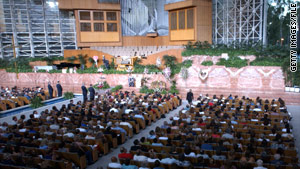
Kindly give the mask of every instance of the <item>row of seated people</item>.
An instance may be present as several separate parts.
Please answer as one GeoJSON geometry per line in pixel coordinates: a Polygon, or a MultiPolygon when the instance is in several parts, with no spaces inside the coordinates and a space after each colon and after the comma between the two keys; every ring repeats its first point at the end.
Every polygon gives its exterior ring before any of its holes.
{"type": "Polygon", "coordinates": [[[133,133],[137,133],[158,118],[162,117],[171,110],[179,106],[179,97],[171,95],[158,96],[154,95],[136,96],[128,95],[121,100],[120,94],[103,95],[99,95],[97,99],[92,102],[88,102],[84,103],[78,102],[74,104],[72,99],[68,105],[64,105],[58,110],[55,106],[50,110],[47,109],[40,114],[35,111],[29,115],[29,119],[26,119],[25,115],[21,115],[20,119],[13,117],[13,122],[9,124],[4,121],[0,126],[0,162],[1,168],[18,168],[22,167],[37,168],[70,168],[74,167],[85,168],[89,164],[91,164],[98,160],[99,156],[109,153],[111,148],[115,148],[119,145],[124,143],[128,137],[132,137],[133,133]]]}
{"type": "Polygon", "coordinates": [[[33,97],[38,96],[43,100],[47,100],[46,93],[43,88],[37,87],[29,88],[25,88],[25,87],[22,89],[15,86],[11,88],[7,87],[5,88],[2,86],[0,90],[0,111],[8,110],[14,108],[30,104],[30,101],[33,97]]]}
{"type": "Polygon", "coordinates": [[[246,169],[255,168],[259,169],[270,168],[299,168],[298,163],[297,153],[292,133],[292,126],[289,121],[290,117],[286,109],[284,101],[280,99],[271,101],[259,99],[253,100],[244,97],[240,99],[238,97],[218,98],[214,96],[212,100],[206,95],[205,97],[199,97],[192,105],[188,105],[176,115],[170,118],[170,122],[165,121],[163,125],[150,132],[147,138],[142,138],[134,141],[134,145],[127,154],[122,147],[119,157],[120,164],[114,158],[107,168],[138,168],[153,168],[157,167],[166,168],[223,168],[237,168],[246,169]],[[127,158],[123,158],[126,153],[127,158]]]}

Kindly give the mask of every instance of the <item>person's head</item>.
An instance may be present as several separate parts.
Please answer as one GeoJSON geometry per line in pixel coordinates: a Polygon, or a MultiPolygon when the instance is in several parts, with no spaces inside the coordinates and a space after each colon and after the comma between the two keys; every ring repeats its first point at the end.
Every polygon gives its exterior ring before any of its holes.
{"type": "Polygon", "coordinates": [[[138,139],[135,139],[133,143],[135,144],[133,145],[138,145],[139,143],[138,139]]]}
{"type": "Polygon", "coordinates": [[[12,119],[13,121],[17,121],[17,117],[15,116],[13,116],[12,119]]]}
{"type": "Polygon", "coordinates": [[[190,89],[189,92],[192,92],[192,89],[190,89]]]}
{"type": "Polygon", "coordinates": [[[111,157],[111,162],[116,163],[118,162],[116,157],[114,156],[111,157]]]}
{"type": "Polygon", "coordinates": [[[156,167],[159,167],[160,165],[160,161],[158,160],[157,159],[154,163],[155,168],[156,167]]]}
{"type": "Polygon", "coordinates": [[[145,141],[145,137],[142,137],[140,140],[141,143],[144,143],[145,141]]]}
{"type": "Polygon", "coordinates": [[[85,86],[85,83],[82,83],[82,86],[85,86]]]}
{"type": "Polygon", "coordinates": [[[90,84],[90,88],[91,87],[94,85],[90,84]]]}
{"type": "Polygon", "coordinates": [[[130,159],[128,158],[126,158],[124,163],[126,166],[130,165],[130,159]]]}
{"type": "Polygon", "coordinates": [[[49,80],[48,84],[51,85],[51,82],[49,80]]]}
{"type": "Polygon", "coordinates": [[[274,157],[275,160],[280,160],[281,157],[280,154],[275,154],[274,157]]]}
{"type": "Polygon", "coordinates": [[[127,151],[127,149],[125,147],[121,147],[120,150],[121,153],[126,153],[127,151]]]}
{"type": "Polygon", "coordinates": [[[257,159],[257,166],[259,167],[263,166],[263,162],[260,158],[258,161],[257,159]]]}
{"type": "Polygon", "coordinates": [[[57,81],[57,84],[60,84],[60,81],[57,81]]]}

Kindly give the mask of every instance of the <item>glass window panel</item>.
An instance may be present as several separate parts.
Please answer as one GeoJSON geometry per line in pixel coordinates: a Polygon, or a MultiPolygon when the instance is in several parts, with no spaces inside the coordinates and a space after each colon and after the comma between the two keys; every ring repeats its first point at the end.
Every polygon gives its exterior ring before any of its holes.
{"type": "Polygon", "coordinates": [[[170,18],[171,22],[171,30],[177,30],[177,12],[172,12],[171,15],[171,20],[170,18]]]}
{"type": "Polygon", "coordinates": [[[104,13],[102,12],[93,12],[93,19],[96,20],[104,20],[104,13]]]}
{"type": "Polygon", "coordinates": [[[90,13],[89,11],[80,11],[80,20],[91,20],[90,13]]]}
{"type": "Polygon", "coordinates": [[[94,23],[94,31],[104,32],[104,23],[94,23]]]}
{"type": "Polygon", "coordinates": [[[107,32],[117,32],[117,23],[107,23],[107,32]]]}
{"type": "Polygon", "coordinates": [[[80,30],[83,31],[91,31],[91,23],[80,23],[80,30]]]}
{"type": "Polygon", "coordinates": [[[179,21],[178,19],[179,25],[179,29],[185,29],[185,10],[181,10],[180,12],[179,10],[179,21]]]}
{"type": "Polygon", "coordinates": [[[117,19],[116,12],[106,12],[106,17],[108,21],[116,21],[117,19]]]}
{"type": "Polygon", "coordinates": [[[188,29],[193,28],[194,28],[194,10],[192,9],[188,9],[187,12],[187,27],[188,29]]]}

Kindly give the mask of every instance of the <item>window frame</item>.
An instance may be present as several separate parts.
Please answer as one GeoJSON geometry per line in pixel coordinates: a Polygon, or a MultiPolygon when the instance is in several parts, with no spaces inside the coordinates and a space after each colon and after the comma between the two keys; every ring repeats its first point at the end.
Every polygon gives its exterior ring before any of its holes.
{"type": "Polygon", "coordinates": [[[180,9],[174,10],[169,12],[169,30],[171,31],[186,30],[195,29],[195,8],[193,7],[191,8],[180,9]],[[184,11],[184,18],[185,22],[184,24],[184,28],[179,28],[179,13],[182,11],[184,11]],[[176,29],[172,29],[172,14],[175,13],[176,13],[176,29]],[[191,10],[193,11],[193,18],[188,18],[188,11],[191,10]],[[194,25],[190,28],[188,28],[188,20],[191,21],[192,21],[192,25],[194,25]]]}
{"type": "Polygon", "coordinates": [[[80,32],[93,32],[97,33],[102,32],[119,32],[119,16],[118,11],[112,11],[94,10],[78,10],[78,23],[80,32]],[[81,23],[90,23],[91,27],[91,31],[82,31],[81,28],[81,23]],[[83,12],[89,12],[90,14],[90,20],[81,20],[80,17],[80,13],[83,12]],[[103,20],[94,20],[94,12],[103,12],[103,20]],[[116,16],[116,20],[107,20],[107,13],[109,12],[114,12],[116,16]],[[116,24],[116,31],[108,31],[107,26],[108,23],[112,23],[116,24]],[[95,23],[100,23],[104,24],[103,31],[96,31],[95,28],[95,23]]]}

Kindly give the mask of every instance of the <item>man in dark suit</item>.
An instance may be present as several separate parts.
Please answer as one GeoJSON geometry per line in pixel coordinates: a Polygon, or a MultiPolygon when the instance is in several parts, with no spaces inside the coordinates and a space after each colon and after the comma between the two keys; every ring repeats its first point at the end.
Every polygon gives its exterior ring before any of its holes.
{"type": "Polygon", "coordinates": [[[51,82],[48,82],[48,89],[49,95],[49,99],[52,99],[53,95],[53,87],[51,86],[51,82]]]}
{"type": "Polygon", "coordinates": [[[83,101],[86,102],[87,100],[87,87],[86,89],[84,82],[81,87],[83,96],[83,101]]]}
{"type": "Polygon", "coordinates": [[[193,99],[193,94],[191,88],[190,90],[187,94],[187,97],[186,97],[188,101],[189,104],[191,104],[193,99]]]}
{"type": "Polygon", "coordinates": [[[90,101],[93,101],[95,96],[95,91],[91,83],[90,86],[88,90],[89,90],[90,94],[90,101]]]}
{"type": "Polygon", "coordinates": [[[62,95],[62,90],[63,92],[62,86],[61,86],[59,81],[57,81],[56,88],[57,88],[58,96],[59,97],[63,96],[62,95]]]}

